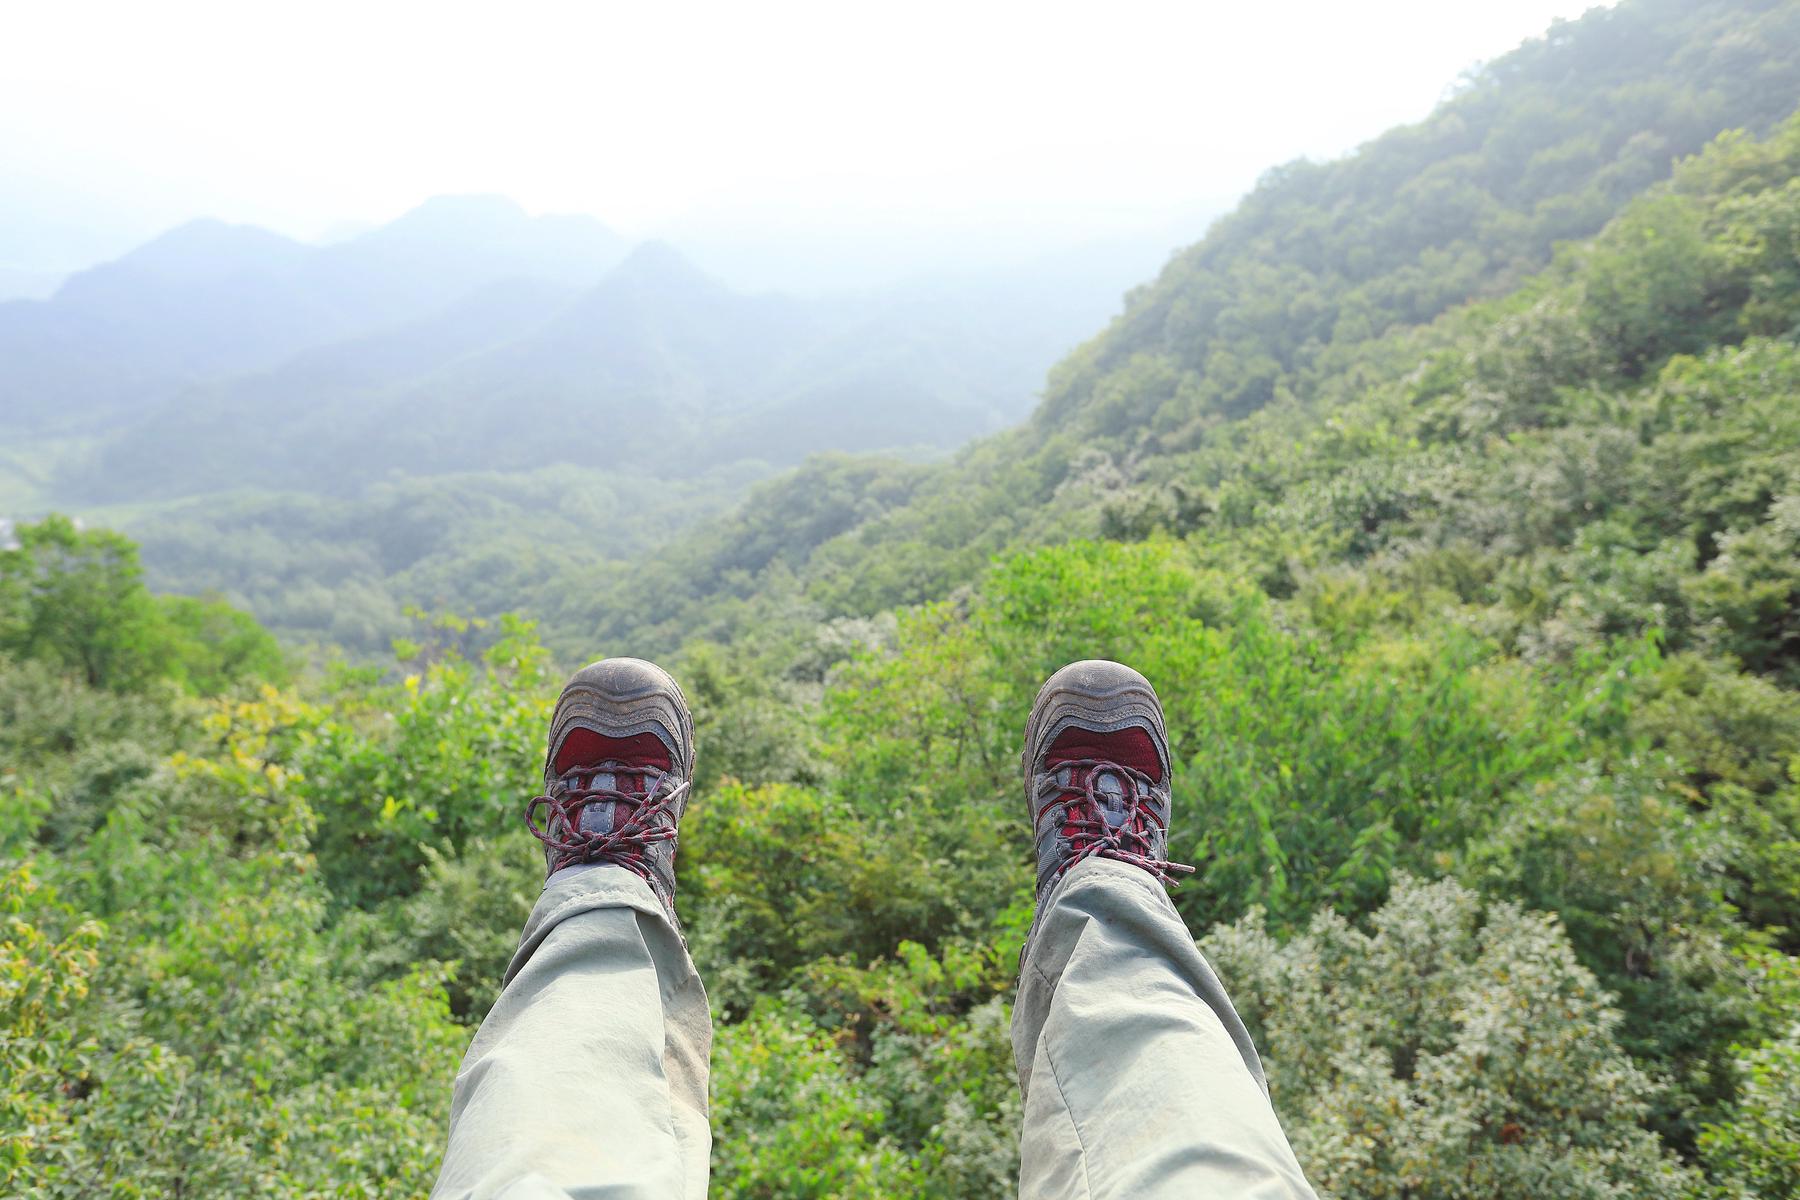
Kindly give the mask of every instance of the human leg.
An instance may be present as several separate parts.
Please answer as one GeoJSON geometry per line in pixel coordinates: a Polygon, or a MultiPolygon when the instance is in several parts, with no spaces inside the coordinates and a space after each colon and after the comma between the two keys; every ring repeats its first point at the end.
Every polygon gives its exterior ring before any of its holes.
{"type": "Polygon", "coordinates": [[[1118,663],[1088,662],[1065,667],[1044,686],[1028,728],[1023,762],[1038,853],[1038,914],[1023,956],[1012,1033],[1025,1104],[1020,1189],[1021,1197],[1221,1197],[1313,1198],[1276,1118],[1252,1041],[1162,886],[1179,869],[1167,863],[1170,766],[1160,707],[1147,681],[1118,663]]]}
{"type": "Polygon", "coordinates": [[[455,1085],[447,1153],[433,1197],[575,1198],[705,1196],[710,1145],[706,1100],[711,1028],[705,993],[681,938],[673,909],[675,840],[693,764],[692,725],[679,690],[664,672],[636,660],[607,660],[577,672],[557,704],[545,764],[546,794],[533,802],[528,818],[545,845],[550,874],[508,970],[505,986],[468,1051],[455,1085]]]}
{"type": "Polygon", "coordinates": [[[707,1072],[712,1032],[705,993],[676,931],[645,881],[622,866],[567,867],[551,879],[532,913],[502,993],[470,1047],[456,1082],[446,1157],[434,1197],[646,1197],[705,1197],[710,1140],[707,1122],[707,1072]]]}

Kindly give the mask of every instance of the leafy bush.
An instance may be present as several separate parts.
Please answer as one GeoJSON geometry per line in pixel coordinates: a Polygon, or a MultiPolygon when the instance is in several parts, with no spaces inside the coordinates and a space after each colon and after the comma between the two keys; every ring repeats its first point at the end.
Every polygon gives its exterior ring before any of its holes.
{"type": "Polygon", "coordinates": [[[771,1007],[740,1023],[719,1030],[715,1040],[712,1077],[713,1191],[722,1197],[791,1198],[905,1194],[916,1190],[918,1181],[905,1156],[882,1138],[884,1107],[838,1058],[829,1037],[800,1016],[771,1007]]]}
{"type": "Polygon", "coordinates": [[[1708,1127],[1701,1135],[1700,1145],[1721,1197],[1771,1197],[1800,1195],[1800,1026],[1783,1037],[1744,1053],[1737,1065],[1745,1081],[1738,1101],[1726,1122],[1708,1127]]]}
{"type": "Polygon", "coordinates": [[[333,712],[309,731],[294,759],[298,793],[320,816],[314,847],[335,899],[363,908],[418,889],[428,849],[453,854],[472,840],[514,827],[526,801],[541,785],[544,733],[554,695],[545,657],[528,624],[508,620],[506,635],[486,652],[482,663],[493,675],[485,679],[480,666],[452,654],[393,684],[363,690],[353,683],[340,692],[333,712]]]}
{"type": "Polygon", "coordinates": [[[1201,942],[1267,1055],[1271,1092],[1302,1164],[1321,1190],[1342,1197],[1680,1196],[1696,1183],[1640,1123],[1649,1113],[1656,1086],[1612,1040],[1620,1018],[1592,975],[1580,965],[1554,917],[1483,900],[1454,882],[1423,883],[1401,875],[1388,902],[1369,917],[1367,933],[1328,911],[1285,945],[1273,938],[1260,911],[1208,934],[1201,942]]]}
{"type": "Polygon", "coordinates": [[[13,532],[18,544],[0,550],[0,656],[40,661],[73,674],[90,686],[122,691],[138,690],[164,679],[201,694],[216,694],[244,680],[280,680],[286,677],[286,661],[272,636],[249,617],[216,600],[151,596],[142,584],[136,544],[108,530],[81,530],[67,517],[51,516],[38,523],[19,525],[13,532]]]}
{"type": "Polygon", "coordinates": [[[53,1197],[102,1194],[314,1196],[366,1185],[387,1194],[423,1194],[434,1170],[461,1033],[444,1016],[442,992],[427,975],[371,991],[339,972],[317,924],[322,907],[282,879],[278,863],[246,864],[266,885],[260,896],[240,880],[223,894],[207,894],[191,861],[141,874],[161,877],[132,896],[158,916],[106,932],[94,921],[78,922],[17,867],[0,880],[8,928],[0,950],[0,1065],[8,1131],[0,1170],[11,1194],[53,1197]],[[181,914],[154,943],[143,924],[160,925],[173,904],[181,914]]]}

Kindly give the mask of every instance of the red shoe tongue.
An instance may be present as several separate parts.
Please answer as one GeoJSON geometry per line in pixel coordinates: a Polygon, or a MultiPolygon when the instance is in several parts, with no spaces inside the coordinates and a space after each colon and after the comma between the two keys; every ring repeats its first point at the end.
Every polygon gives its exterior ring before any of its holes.
{"type": "Polygon", "coordinates": [[[608,737],[584,728],[576,728],[567,735],[558,749],[553,767],[553,773],[559,775],[573,768],[613,761],[636,767],[667,771],[671,768],[671,759],[667,747],[655,733],[644,733],[625,738],[608,737]]]}
{"type": "Polygon", "coordinates": [[[1114,762],[1141,772],[1157,783],[1161,783],[1163,770],[1154,742],[1147,731],[1136,726],[1114,733],[1103,733],[1072,727],[1059,734],[1046,754],[1046,763],[1051,769],[1071,760],[1096,759],[1114,762]]]}

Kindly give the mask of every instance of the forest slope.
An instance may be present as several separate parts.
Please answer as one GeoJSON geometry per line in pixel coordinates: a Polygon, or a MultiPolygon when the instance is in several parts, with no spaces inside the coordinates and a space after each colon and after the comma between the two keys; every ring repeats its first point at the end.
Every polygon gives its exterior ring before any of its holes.
{"type": "Polygon", "coordinates": [[[846,528],[804,522],[783,544],[768,576],[740,551],[763,520],[757,508],[802,509],[821,476],[804,472],[747,503],[739,514],[699,528],[608,588],[577,589],[555,576],[524,594],[519,607],[542,617],[558,643],[669,649],[696,631],[721,628],[717,615],[747,596],[783,593],[778,608],[818,616],[860,616],[944,594],[975,577],[1003,547],[1102,533],[1108,512],[1139,505],[1144,485],[1180,475],[1176,461],[1214,445],[1231,454],[1241,418],[1265,408],[1315,410],[1393,368],[1389,353],[1408,354],[1400,335],[1475,297],[1505,294],[1549,261],[1558,242],[1595,234],[1625,203],[1725,129],[1765,132],[1791,111],[1800,92],[1800,9],[1792,0],[1628,0],[1567,23],[1478,70],[1426,122],[1392,131],[1335,163],[1296,163],[1273,171],[1239,207],[1129,299],[1124,314],[1052,372],[1044,402],[1024,427],[981,442],[892,496],[901,503],[871,506],[846,528]],[[830,528],[828,542],[806,541],[804,529],[830,528]]]}

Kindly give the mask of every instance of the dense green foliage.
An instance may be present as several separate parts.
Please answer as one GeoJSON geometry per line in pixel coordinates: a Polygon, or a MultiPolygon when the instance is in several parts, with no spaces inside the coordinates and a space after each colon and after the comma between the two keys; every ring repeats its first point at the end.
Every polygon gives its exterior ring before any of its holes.
{"type": "Polygon", "coordinates": [[[767,470],[761,464],[743,464],[686,481],[653,480],[630,472],[592,473],[564,465],[525,473],[475,472],[409,477],[374,483],[352,498],[296,493],[245,493],[180,500],[114,514],[138,533],[151,581],[165,588],[228,594],[290,640],[370,658],[384,653],[390,640],[411,630],[410,608],[498,614],[545,573],[578,561],[600,572],[622,559],[647,552],[700,518],[717,515],[767,470]]]}
{"type": "Polygon", "coordinates": [[[1618,1017],[1592,975],[1577,962],[1554,918],[1498,902],[1484,913],[1478,896],[1450,881],[1425,886],[1401,875],[1388,902],[1370,916],[1366,934],[1329,910],[1314,919],[1305,934],[1280,945],[1256,916],[1213,931],[1203,945],[1218,970],[1234,982],[1237,1003],[1275,1064],[1271,1078],[1296,1128],[1294,1144],[1315,1185],[1329,1194],[1377,1197],[1605,1196],[1674,1197],[1692,1194],[1696,1183],[1641,1125],[1657,1086],[1614,1042],[1618,1017]]]}
{"type": "Polygon", "coordinates": [[[1423,126],[1389,135],[1343,163],[1283,170],[1060,371],[1035,422],[938,468],[826,457],[633,569],[597,580],[568,563],[510,581],[549,619],[549,651],[525,621],[438,621],[397,646],[392,670],[341,667],[294,690],[243,617],[149,598],[124,540],[47,521],[0,560],[0,1184],[17,1194],[418,1194],[431,1178],[457,1053],[489,1004],[538,881],[536,848],[517,823],[571,631],[602,630],[587,652],[662,651],[695,706],[701,761],[679,859],[680,907],[719,1022],[714,1068],[716,1190],[721,1196],[1009,1195],[1019,1112],[1006,1032],[1012,978],[1031,906],[1016,740],[1038,681],[1073,657],[1114,656],[1142,668],[1164,696],[1177,766],[1172,854],[1202,868],[1175,896],[1264,1047],[1276,1106],[1310,1175],[1335,1197],[1782,1197],[1800,1186],[1800,271],[1800,117],[1790,118],[1796,4],[1636,2],[1589,16],[1485,70],[1423,126]]]}
{"type": "Polygon", "coordinates": [[[242,677],[280,680],[284,672],[282,653],[273,638],[248,616],[214,598],[154,597],[143,586],[136,545],[114,532],[80,530],[65,517],[53,517],[41,523],[19,528],[15,546],[0,550],[0,657],[38,661],[68,671],[90,687],[127,691],[164,678],[194,692],[215,693],[242,677]]]}

